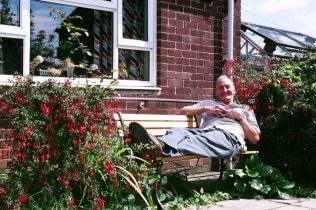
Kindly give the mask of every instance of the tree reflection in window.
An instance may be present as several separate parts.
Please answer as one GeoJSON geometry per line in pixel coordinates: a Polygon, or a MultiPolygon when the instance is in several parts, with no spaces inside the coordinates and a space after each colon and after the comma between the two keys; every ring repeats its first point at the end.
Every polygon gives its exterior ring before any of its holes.
{"type": "Polygon", "coordinates": [[[85,69],[81,67],[83,63],[104,75],[110,75],[113,64],[112,19],[112,12],[100,11],[91,9],[37,1],[33,0],[31,4],[32,13],[31,18],[31,73],[42,76],[67,76],[67,64],[74,68],[72,76],[79,77],[85,77],[85,69]],[[60,27],[64,21],[70,21],[76,28],[85,30],[89,33],[83,33],[79,36],[81,47],[76,37],[72,37],[65,27],[60,27]],[[65,14],[64,19],[58,20],[58,18],[54,20],[54,13],[51,17],[50,12],[50,8],[57,8],[65,14]],[[91,56],[84,55],[81,48],[85,48],[85,50],[91,52],[91,56]],[[38,57],[42,57],[40,65],[33,65],[38,57]]]}

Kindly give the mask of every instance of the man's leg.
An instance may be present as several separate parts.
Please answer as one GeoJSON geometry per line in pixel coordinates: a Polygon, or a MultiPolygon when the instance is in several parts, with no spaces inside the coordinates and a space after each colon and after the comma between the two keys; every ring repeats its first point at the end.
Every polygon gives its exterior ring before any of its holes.
{"type": "Polygon", "coordinates": [[[147,159],[151,159],[155,157],[160,156],[161,154],[162,147],[157,138],[152,135],[146,131],[146,130],[143,126],[136,122],[131,122],[129,125],[129,133],[131,140],[132,146],[135,151],[137,156],[147,159]]]}
{"type": "Polygon", "coordinates": [[[208,157],[231,157],[237,153],[238,153],[240,149],[240,145],[236,137],[229,133],[215,128],[212,128],[207,130],[195,129],[177,128],[173,128],[165,135],[158,139],[165,143],[163,150],[163,155],[178,156],[190,154],[196,154],[208,157]]]}

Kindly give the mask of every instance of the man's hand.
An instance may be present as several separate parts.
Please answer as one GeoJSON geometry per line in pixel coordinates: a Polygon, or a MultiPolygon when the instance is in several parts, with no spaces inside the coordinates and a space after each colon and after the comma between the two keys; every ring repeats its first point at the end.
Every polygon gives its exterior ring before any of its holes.
{"type": "Polygon", "coordinates": [[[243,114],[236,112],[235,112],[231,110],[229,110],[225,115],[225,117],[231,118],[236,120],[240,122],[245,119],[245,118],[244,114],[243,114]]]}
{"type": "Polygon", "coordinates": [[[230,109],[228,107],[220,105],[215,105],[217,106],[208,106],[204,107],[204,110],[206,113],[218,116],[223,117],[229,113],[230,111],[230,109]]]}

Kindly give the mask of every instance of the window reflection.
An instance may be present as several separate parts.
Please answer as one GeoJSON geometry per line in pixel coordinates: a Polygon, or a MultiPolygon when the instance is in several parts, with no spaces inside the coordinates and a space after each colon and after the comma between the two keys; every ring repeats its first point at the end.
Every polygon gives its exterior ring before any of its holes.
{"type": "Polygon", "coordinates": [[[127,77],[120,76],[120,79],[136,80],[145,81],[149,81],[149,52],[143,51],[132,50],[124,49],[119,49],[119,62],[120,64],[124,64],[126,65],[126,69],[128,74],[127,77]]]}
{"type": "Polygon", "coordinates": [[[93,77],[103,75],[111,75],[113,55],[112,26],[112,13],[84,8],[43,2],[33,0],[31,3],[31,59],[30,72],[35,75],[42,76],[65,76],[85,77],[86,73],[86,69],[82,67],[84,65],[89,67],[89,76],[93,77]],[[65,27],[59,27],[64,23],[71,23],[82,32],[80,36],[72,36],[65,27]],[[50,12],[51,8],[66,14],[64,19],[58,18],[54,20],[58,13],[54,13],[51,17],[50,12]],[[86,52],[91,52],[88,54],[83,54],[82,48],[86,52]],[[88,36],[82,31],[82,30],[87,30],[88,36]],[[78,37],[82,45],[79,46],[78,37]]]}
{"type": "Polygon", "coordinates": [[[147,0],[123,0],[123,36],[124,38],[133,39],[137,40],[148,41],[148,36],[147,19],[148,21],[147,14],[147,0]]]}
{"type": "Polygon", "coordinates": [[[20,6],[20,1],[18,0],[3,0],[1,1],[0,2],[0,24],[8,25],[19,26],[20,24],[20,12],[19,14],[20,6]]]}
{"type": "Polygon", "coordinates": [[[22,70],[23,70],[22,66],[23,60],[22,53],[23,47],[22,49],[23,44],[22,40],[18,39],[5,38],[1,37],[0,38],[0,74],[9,75],[11,75],[17,72],[22,74],[22,70]]]}

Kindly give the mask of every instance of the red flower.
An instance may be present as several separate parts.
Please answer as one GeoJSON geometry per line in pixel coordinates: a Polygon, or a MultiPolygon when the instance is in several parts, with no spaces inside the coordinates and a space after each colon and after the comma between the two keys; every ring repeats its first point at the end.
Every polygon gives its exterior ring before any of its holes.
{"type": "Polygon", "coordinates": [[[28,196],[23,195],[19,195],[18,198],[17,202],[19,206],[23,203],[27,201],[30,201],[30,198],[26,197],[28,196]]]}
{"type": "Polygon", "coordinates": [[[125,133],[124,138],[125,143],[126,145],[130,145],[131,141],[131,139],[129,135],[129,133],[125,133]]]}
{"type": "Polygon", "coordinates": [[[74,201],[73,197],[69,197],[68,200],[68,204],[70,208],[75,209],[76,207],[75,201],[74,201]]]}
{"type": "Polygon", "coordinates": [[[81,135],[83,132],[84,134],[86,130],[86,126],[85,125],[81,125],[80,127],[80,131],[81,135]]]}
{"type": "Polygon", "coordinates": [[[52,114],[52,109],[50,105],[46,103],[40,105],[40,111],[46,116],[50,116],[48,115],[52,114]]]}
{"type": "Polygon", "coordinates": [[[97,203],[94,208],[95,209],[97,209],[98,210],[103,208],[105,203],[105,202],[106,201],[101,198],[100,197],[97,203]]]}
{"type": "Polygon", "coordinates": [[[4,188],[0,188],[0,196],[2,196],[6,194],[7,192],[8,191],[4,188]]]}
{"type": "Polygon", "coordinates": [[[25,135],[27,136],[31,136],[32,134],[32,132],[30,128],[29,128],[25,130],[25,135]]]}
{"type": "Polygon", "coordinates": [[[104,170],[111,176],[113,176],[115,171],[114,170],[114,166],[112,162],[107,162],[104,166],[104,170]]]}

